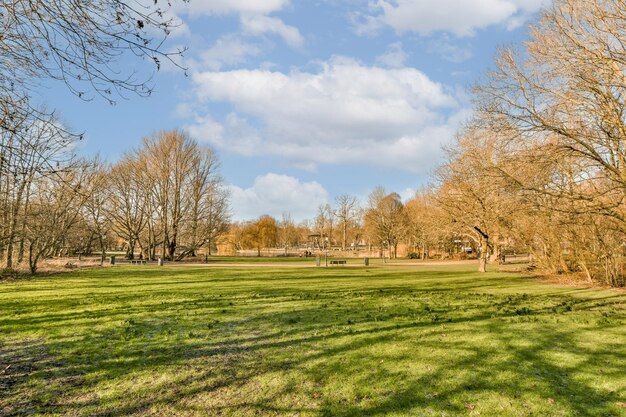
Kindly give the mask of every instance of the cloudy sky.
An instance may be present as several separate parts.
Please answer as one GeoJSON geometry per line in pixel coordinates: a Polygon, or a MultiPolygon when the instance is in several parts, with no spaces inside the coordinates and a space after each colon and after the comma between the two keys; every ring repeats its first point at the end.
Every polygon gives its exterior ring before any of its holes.
{"type": "Polygon", "coordinates": [[[497,47],[523,41],[544,0],[193,0],[186,6],[177,5],[172,12],[183,22],[170,40],[170,46],[186,45],[189,49],[183,60],[189,75],[168,66],[155,75],[156,90],[150,98],[129,97],[113,106],[101,101],[84,102],[68,94],[62,86],[50,83],[42,95],[49,105],[58,109],[64,121],[74,129],[87,132],[81,152],[101,155],[114,162],[121,153],[138,144],[142,137],[160,129],[183,128],[199,141],[215,148],[220,158],[222,174],[231,188],[234,218],[243,219],[269,214],[279,217],[288,211],[294,219],[314,217],[317,205],[333,201],[338,194],[347,193],[364,199],[376,185],[407,196],[428,181],[430,171],[440,162],[442,145],[449,143],[459,125],[471,111],[468,90],[491,65],[497,47]]]}

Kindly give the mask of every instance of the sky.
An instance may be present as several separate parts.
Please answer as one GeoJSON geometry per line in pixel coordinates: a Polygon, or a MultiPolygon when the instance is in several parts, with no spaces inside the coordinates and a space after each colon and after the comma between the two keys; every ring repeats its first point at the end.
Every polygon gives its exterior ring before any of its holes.
{"type": "MultiPolygon", "coordinates": [[[[471,113],[471,87],[492,67],[497,48],[525,41],[529,26],[547,0],[191,0],[189,4],[175,3],[169,13],[181,22],[166,46],[189,48],[181,61],[187,72],[166,64],[153,76],[155,91],[147,98],[129,95],[112,105],[99,98],[84,102],[58,83],[45,82],[40,94],[49,107],[55,108],[66,126],[86,134],[79,151],[85,155],[98,154],[112,162],[141,142],[141,138],[161,129],[183,129],[200,143],[213,147],[221,162],[221,174],[230,190],[233,220],[245,220],[268,214],[279,218],[288,213],[295,221],[315,217],[318,205],[332,203],[339,194],[350,194],[364,201],[377,185],[399,193],[406,199],[430,181],[431,173],[443,159],[442,147],[452,142],[456,131],[471,113]]],[[[117,65],[142,71],[145,66],[128,56],[117,65]]]]}

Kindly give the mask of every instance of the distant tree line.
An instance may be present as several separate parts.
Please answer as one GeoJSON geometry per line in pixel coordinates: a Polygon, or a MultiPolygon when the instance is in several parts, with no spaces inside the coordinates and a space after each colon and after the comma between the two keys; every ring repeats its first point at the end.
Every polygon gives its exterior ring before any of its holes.
{"type": "Polygon", "coordinates": [[[404,246],[403,254],[417,258],[426,259],[433,256],[460,256],[461,248],[455,241],[462,237],[451,228],[445,226],[439,207],[435,205],[435,200],[428,190],[418,192],[405,203],[398,193],[385,191],[383,187],[377,187],[370,194],[367,202],[364,206],[356,197],[345,194],[338,196],[333,203],[320,205],[314,218],[295,223],[289,215],[285,215],[279,220],[268,215],[264,215],[255,220],[231,223],[227,240],[238,250],[254,250],[258,256],[262,256],[265,250],[283,249],[284,253],[301,254],[303,250],[312,254],[319,254],[327,250],[341,251],[346,255],[371,254],[375,256],[394,258],[399,256],[398,245],[404,246]]]}

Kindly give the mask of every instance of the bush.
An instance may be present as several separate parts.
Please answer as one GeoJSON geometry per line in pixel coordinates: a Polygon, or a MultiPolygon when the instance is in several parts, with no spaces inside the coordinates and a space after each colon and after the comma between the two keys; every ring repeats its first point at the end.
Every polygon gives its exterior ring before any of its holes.
{"type": "Polygon", "coordinates": [[[407,258],[412,259],[419,259],[419,255],[416,252],[412,252],[407,255],[407,258]]]}

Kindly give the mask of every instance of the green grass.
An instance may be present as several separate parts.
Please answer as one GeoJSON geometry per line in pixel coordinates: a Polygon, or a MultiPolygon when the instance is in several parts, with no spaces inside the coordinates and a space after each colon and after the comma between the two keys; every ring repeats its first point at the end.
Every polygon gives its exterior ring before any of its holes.
{"type": "MultiPolygon", "coordinates": [[[[295,257],[242,256],[211,256],[207,259],[209,264],[296,264],[314,266],[316,261],[316,255],[306,257],[295,257]]],[[[402,258],[395,259],[376,257],[369,257],[369,265],[383,265],[387,263],[399,264],[406,263],[412,264],[417,263],[426,264],[433,263],[441,263],[441,260],[429,260],[425,261],[416,259],[402,258]]],[[[349,257],[339,256],[338,252],[328,251],[328,263],[332,260],[345,260],[348,265],[364,265],[364,261],[363,257],[349,257]]],[[[324,265],[326,259],[323,252],[320,257],[321,264],[324,265]]]]}
{"type": "Polygon", "coordinates": [[[626,416],[626,410],[617,403],[626,401],[626,294],[622,292],[560,287],[507,271],[480,275],[469,270],[474,266],[422,266],[418,267],[286,268],[243,268],[123,267],[88,271],[0,284],[0,415],[185,416],[472,416],[626,416]]]}
{"type": "Polygon", "coordinates": [[[211,256],[207,259],[209,263],[285,263],[300,262],[314,264],[315,262],[315,257],[269,257],[263,256],[259,257],[255,256],[211,256]]]}
{"type": "MultiPolygon", "coordinates": [[[[316,259],[316,255],[306,257],[291,257],[245,256],[211,256],[207,259],[210,264],[215,263],[225,263],[227,264],[238,263],[248,264],[267,263],[292,264],[293,263],[315,265],[316,259]]],[[[365,264],[363,258],[345,257],[340,256],[336,253],[329,251],[328,254],[328,260],[346,260],[348,264],[361,265],[365,264]]],[[[404,258],[393,259],[393,260],[378,258],[379,257],[374,258],[370,257],[370,264],[382,264],[386,262],[415,262],[417,261],[404,258]]],[[[321,263],[324,264],[325,258],[324,253],[320,257],[321,263]]]]}

